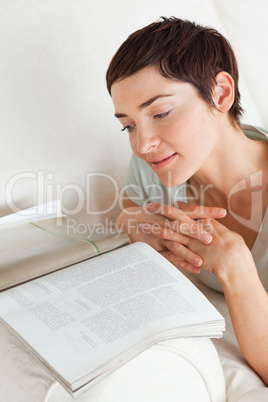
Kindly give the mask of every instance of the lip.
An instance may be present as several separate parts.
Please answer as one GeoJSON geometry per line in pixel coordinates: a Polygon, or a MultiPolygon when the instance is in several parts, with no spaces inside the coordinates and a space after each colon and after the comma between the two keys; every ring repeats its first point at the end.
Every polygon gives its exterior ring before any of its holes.
{"type": "Polygon", "coordinates": [[[151,160],[148,160],[149,163],[154,170],[157,170],[165,167],[174,160],[174,159],[177,155],[177,153],[175,153],[171,155],[164,155],[150,159],[151,160]]]}

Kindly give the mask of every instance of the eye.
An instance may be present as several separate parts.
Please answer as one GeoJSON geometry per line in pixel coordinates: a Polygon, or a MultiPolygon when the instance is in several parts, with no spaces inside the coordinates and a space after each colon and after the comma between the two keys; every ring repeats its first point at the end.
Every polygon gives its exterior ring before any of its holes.
{"type": "Polygon", "coordinates": [[[136,124],[126,126],[122,129],[121,130],[121,131],[125,131],[126,130],[130,133],[133,129],[135,125],[136,124]]]}
{"type": "Polygon", "coordinates": [[[154,115],[153,118],[160,119],[162,119],[168,116],[171,112],[171,110],[169,110],[169,111],[154,115]]]}

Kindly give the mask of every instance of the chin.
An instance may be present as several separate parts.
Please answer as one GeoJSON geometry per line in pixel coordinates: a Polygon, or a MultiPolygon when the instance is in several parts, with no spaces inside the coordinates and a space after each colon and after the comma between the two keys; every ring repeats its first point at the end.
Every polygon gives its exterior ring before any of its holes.
{"type": "Polygon", "coordinates": [[[178,186],[186,182],[190,177],[187,177],[183,175],[183,177],[177,175],[172,177],[172,172],[168,172],[168,174],[166,175],[158,175],[159,178],[161,182],[165,187],[169,188],[173,188],[178,186]]]}

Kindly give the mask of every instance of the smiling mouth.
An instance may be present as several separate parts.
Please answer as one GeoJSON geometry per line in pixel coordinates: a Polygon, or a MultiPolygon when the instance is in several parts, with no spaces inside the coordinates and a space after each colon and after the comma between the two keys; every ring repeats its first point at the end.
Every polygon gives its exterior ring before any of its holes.
{"type": "Polygon", "coordinates": [[[159,161],[154,161],[150,162],[151,166],[155,169],[159,169],[164,167],[166,166],[176,157],[177,153],[175,153],[159,161]]]}
{"type": "Polygon", "coordinates": [[[173,156],[175,155],[175,153],[173,154],[172,155],[165,158],[159,161],[153,162],[151,163],[159,164],[166,160],[167,160],[173,156]]]}

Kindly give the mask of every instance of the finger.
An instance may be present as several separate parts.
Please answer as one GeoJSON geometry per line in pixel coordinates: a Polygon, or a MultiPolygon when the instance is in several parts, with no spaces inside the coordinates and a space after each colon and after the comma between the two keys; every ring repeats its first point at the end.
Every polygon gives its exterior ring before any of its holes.
{"type": "Polygon", "coordinates": [[[149,234],[142,233],[139,229],[138,226],[136,229],[132,229],[132,231],[130,232],[128,232],[129,240],[130,238],[131,243],[136,243],[134,242],[140,241],[148,244],[158,252],[167,250],[167,249],[160,239],[156,237],[149,234]]]}
{"type": "Polygon", "coordinates": [[[125,218],[126,217],[123,222],[118,225],[118,228],[122,230],[130,231],[134,227],[137,225],[144,224],[148,224],[161,226],[165,227],[168,223],[168,219],[161,215],[156,214],[152,214],[147,211],[144,211],[148,213],[145,213],[141,214],[134,217],[131,215],[128,216],[128,212],[126,210],[125,214],[125,218]]]}
{"type": "Polygon", "coordinates": [[[215,207],[199,206],[192,205],[181,201],[177,201],[172,205],[178,209],[182,211],[188,216],[193,219],[212,218],[223,218],[227,213],[226,209],[222,208],[215,207]]]}
{"type": "Polygon", "coordinates": [[[160,239],[164,239],[166,240],[173,241],[186,245],[189,243],[189,236],[184,235],[168,228],[169,227],[162,226],[158,224],[153,224],[153,225],[146,223],[142,224],[139,224],[139,229],[140,229],[142,233],[151,235],[156,237],[160,239]]]}
{"type": "Polygon", "coordinates": [[[192,219],[185,213],[181,210],[175,207],[169,205],[157,203],[149,203],[146,208],[149,213],[156,214],[164,216],[170,220],[176,220],[180,219],[187,222],[192,222],[192,219]]]}
{"type": "Polygon", "coordinates": [[[174,265],[179,268],[181,268],[188,272],[195,273],[193,274],[198,274],[200,271],[200,267],[197,267],[187,262],[182,260],[169,251],[164,251],[159,253],[162,255],[169,261],[174,265]]]}
{"type": "MultiPolygon", "coordinates": [[[[179,243],[187,247],[187,248],[191,248],[190,245],[194,245],[196,241],[197,246],[196,247],[198,246],[200,240],[188,236],[181,233],[178,233],[166,227],[164,227],[157,225],[151,225],[147,223],[148,224],[139,224],[139,229],[142,233],[147,235],[156,237],[157,239],[164,240],[160,243],[165,245],[165,241],[170,241],[179,243]]],[[[203,221],[207,221],[210,219],[207,219],[203,221]]],[[[207,222],[206,227],[209,225],[207,222]]],[[[211,227],[210,225],[209,228],[211,227]]]]}
{"type": "Polygon", "coordinates": [[[162,243],[171,253],[178,257],[180,261],[185,261],[190,264],[196,267],[200,268],[203,263],[203,259],[197,254],[189,249],[183,245],[179,243],[166,240],[163,240],[162,243]]]}
{"type": "MultiPolygon", "coordinates": [[[[148,222],[138,224],[142,231],[156,235],[159,234],[164,235],[164,238],[169,235],[172,231],[182,235],[194,238],[200,241],[205,244],[210,244],[212,240],[212,236],[209,230],[204,230],[207,226],[202,222],[200,223],[187,217],[184,213],[182,213],[178,210],[176,208],[161,204],[157,205],[161,205],[161,209],[164,214],[175,217],[175,215],[171,209],[175,210],[177,215],[177,219],[170,219],[166,218],[165,220],[161,219],[156,220],[156,222],[152,224],[148,222]],[[170,230],[169,232],[161,230],[161,226],[166,228],[170,230]]],[[[159,217],[161,215],[154,215],[159,217]]],[[[174,239],[170,240],[178,241],[174,239]]],[[[154,204],[154,206],[158,204],[154,204]]]]}

